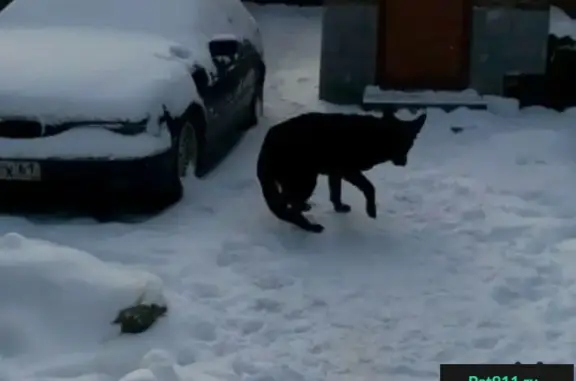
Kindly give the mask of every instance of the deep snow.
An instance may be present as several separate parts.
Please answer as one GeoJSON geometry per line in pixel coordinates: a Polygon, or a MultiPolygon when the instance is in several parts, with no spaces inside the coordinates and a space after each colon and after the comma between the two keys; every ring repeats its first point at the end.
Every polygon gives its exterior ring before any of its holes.
{"type": "Polygon", "coordinates": [[[0,298],[2,305],[0,316],[0,353],[8,358],[45,356],[55,353],[70,353],[99,345],[120,333],[118,327],[110,324],[120,310],[137,302],[164,305],[161,280],[155,275],[123,265],[103,262],[87,253],[42,241],[27,239],[15,233],[10,233],[0,237],[0,298]]]}
{"type": "MultiPolygon", "coordinates": [[[[436,380],[440,363],[573,362],[576,352],[574,341],[576,278],[576,207],[573,190],[576,186],[574,111],[560,113],[539,108],[516,111],[513,102],[493,101],[490,112],[459,110],[449,113],[430,109],[428,120],[405,169],[385,164],[367,173],[377,186],[380,214],[375,221],[364,215],[362,195],[346,186],[343,197],[355,208],[349,216],[331,213],[324,181],[315,194],[312,215],[327,226],[323,235],[309,235],[276,220],[265,207],[254,175],[255,159],[267,125],[308,109],[333,109],[317,99],[320,10],[271,6],[251,7],[261,26],[270,67],[265,104],[266,117],[258,130],[249,133],[237,149],[206,181],[189,180],[185,199],[170,210],[141,224],[97,224],[87,219],[36,221],[18,217],[0,217],[0,233],[16,232],[30,238],[47,240],[86,251],[105,262],[121,262],[158,275],[162,280],[171,312],[145,335],[112,338],[99,346],[87,338],[85,347],[58,329],[59,345],[41,356],[0,352],[0,381],[119,381],[171,381],[186,380],[299,381],[436,380]],[[451,126],[463,127],[458,135],[450,131],[451,126]]],[[[20,284],[13,284],[11,300],[18,299],[20,284]]],[[[69,308],[73,310],[77,302],[70,297],[69,308]]],[[[98,286],[87,295],[98,295],[98,286]]],[[[61,324],[53,319],[42,324],[61,324]]],[[[86,330],[99,329],[87,323],[86,330]]]]}

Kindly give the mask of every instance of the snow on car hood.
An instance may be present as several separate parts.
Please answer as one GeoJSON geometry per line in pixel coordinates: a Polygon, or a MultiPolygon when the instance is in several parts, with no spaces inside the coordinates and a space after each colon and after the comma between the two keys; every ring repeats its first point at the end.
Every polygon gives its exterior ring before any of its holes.
{"type": "Polygon", "coordinates": [[[0,117],[13,116],[34,116],[46,123],[56,123],[63,120],[80,119],[98,119],[105,120],[142,118],[152,111],[160,112],[163,104],[174,114],[183,112],[192,100],[200,101],[193,81],[187,69],[194,61],[189,50],[161,37],[134,32],[121,32],[112,30],[79,28],[52,28],[24,29],[0,29],[0,117]]]}

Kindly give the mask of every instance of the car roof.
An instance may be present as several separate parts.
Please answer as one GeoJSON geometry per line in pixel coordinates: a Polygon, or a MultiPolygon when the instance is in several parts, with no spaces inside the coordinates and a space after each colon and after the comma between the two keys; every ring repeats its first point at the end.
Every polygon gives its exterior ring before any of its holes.
{"type": "Polygon", "coordinates": [[[143,32],[155,34],[180,42],[184,42],[199,33],[204,34],[209,34],[224,23],[228,22],[226,15],[227,0],[15,0],[0,13],[0,28],[19,27],[91,27],[143,32]]]}

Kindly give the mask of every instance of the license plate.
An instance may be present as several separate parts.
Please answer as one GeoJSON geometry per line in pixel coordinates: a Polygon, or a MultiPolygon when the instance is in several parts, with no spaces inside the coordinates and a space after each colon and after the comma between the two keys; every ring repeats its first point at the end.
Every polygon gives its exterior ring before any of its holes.
{"type": "Polygon", "coordinates": [[[41,181],[41,168],[39,164],[40,163],[32,162],[4,161],[0,161],[0,180],[11,181],[41,181]]]}

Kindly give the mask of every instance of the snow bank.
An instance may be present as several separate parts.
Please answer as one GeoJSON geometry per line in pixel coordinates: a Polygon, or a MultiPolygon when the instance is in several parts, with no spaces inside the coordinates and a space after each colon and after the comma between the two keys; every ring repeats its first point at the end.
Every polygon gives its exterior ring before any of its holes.
{"type": "Polygon", "coordinates": [[[211,376],[201,372],[183,372],[183,368],[178,366],[174,358],[166,351],[157,349],[153,349],[143,356],[140,364],[141,368],[135,370],[122,377],[119,381],[180,381],[184,380],[203,381],[220,381],[211,376]]]}
{"type": "Polygon", "coordinates": [[[565,37],[569,37],[576,40],[576,23],[561,9],[555,6],[550,6],[550,34],[551,34],[559,38],[565,37]]]}
{"type": "Polygon", "coordinates": [[[119,310],[132,304],[141,296],[144,303],[165,303],[160,279],[152,274],[115,264],[105,263],[85,252],[44,241],[26,238],[15,233],[9,233],[0,238],[0,356],[7,359],[25,356],[42,356],[85,351],[90,348],[95,348],[119,334],[119,328],[110,324],[119,310]]]}

